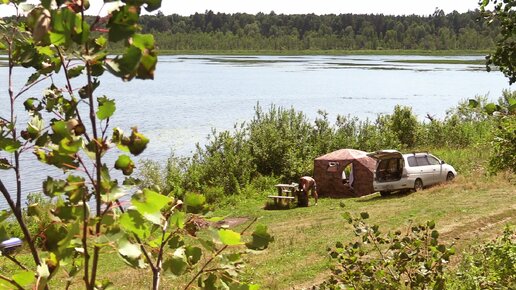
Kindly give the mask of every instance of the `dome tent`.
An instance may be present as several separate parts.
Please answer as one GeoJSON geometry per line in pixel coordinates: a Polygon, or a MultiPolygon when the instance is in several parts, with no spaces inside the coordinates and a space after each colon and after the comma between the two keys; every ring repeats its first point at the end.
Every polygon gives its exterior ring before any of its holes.
{"type": "Polygon", "coordinates": [[[346,197],[356,197],[370,194],[374,192],[373,185],[374,171],[376,167],[376,160],[368,156],[366,152],[353,149],[342,149],[329,153],[319,157],[314,160],[314,178],[316,182],[319,196],[346,197]]]}

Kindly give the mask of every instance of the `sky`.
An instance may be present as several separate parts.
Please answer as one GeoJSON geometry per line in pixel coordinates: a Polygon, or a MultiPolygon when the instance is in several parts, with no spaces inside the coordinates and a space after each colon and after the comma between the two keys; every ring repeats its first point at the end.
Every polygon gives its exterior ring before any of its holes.
{"type": "MultiPolygon", "coordinates": [[[[465,12],[478,8],[478,0],[357,0],[297,0],[293,1],[277,0],[253,0],[255,1],[238,0],[162,0],[162,6],[160,10],[166,15],[176,13],[182,15],[190,15],[196,12],[202,13],[208,10],[229,13],[244,12],[254,14],[261,12],[268,13],[273,11],[277,14],[303,14],[307,13],[324,14],[337,14],[344,13],[367,14],[371,13],[376,14],[382,13],[388,15],[407,15],[411,14],[428,15],[433,13],[437,7],[447,13],[454,11],[465,12]]],[[[87,13],[97,15],[102,8],[103,0],[90,0],[91,6],[87,13]]],[[[16,11],[11,7],[0,4],[0,16],[12,15],[16,11]]],[[[39,2],[34,0],[29,0],[28,2],[39,2]]],[[[104,6],[104,11],[109,8],[104,6]]]]}

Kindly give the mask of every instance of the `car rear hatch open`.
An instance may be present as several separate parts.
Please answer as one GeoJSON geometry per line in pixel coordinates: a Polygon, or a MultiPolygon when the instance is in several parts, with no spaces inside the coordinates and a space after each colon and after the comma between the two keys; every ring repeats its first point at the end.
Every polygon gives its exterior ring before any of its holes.
{"type": "Polygon", "coordinates": [[[374,179],[378,182],[391,182],[395,181],[400,180],[403,175],[404,171],[404,166],[403,155],[399,151],[395,150],[382,150],[371,153],[367,155],[377,160],[377,164],[376,169],[374,173],[374,179]]]}
{"type": "Polygon", "coordinates": [[[377,160],[391,159],[394,158],[402,158],[402,154],[399,151],[395,150],[378,150],[380,151],[372,152],[367,154],[368,156],[373,158],[377,160]]]}

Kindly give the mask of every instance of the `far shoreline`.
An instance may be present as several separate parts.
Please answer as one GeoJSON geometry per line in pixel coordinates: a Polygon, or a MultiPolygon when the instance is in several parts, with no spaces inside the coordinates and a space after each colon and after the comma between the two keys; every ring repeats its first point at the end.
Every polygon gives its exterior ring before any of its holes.
{"type": "Polygon", "coordinates": [[[166,49],[160,50],[158,48],[158,54],[161,55],[245,55],[296,56],[311,55],[315,56],[320,55],[341,56],[344,55],[385,55],[430,56],[484,56],[489,54],[490,50],[401,50],[336,50],[170,50],[166,49]]]}
{"type": "MultiPolygon", "coordinates": [[[[293,56],[312,55],[332,55],[336,56],[343,55],[387,55],[440,56],[484,56],[490,53],[490,50],[406,50],[402,49],[392,50],[385,50],[381,49],[373,50],[181,50],[159,49],[159,44],[157,51],[159,55],[265,55],[293,56]]],[[[0,51],[0,60],[7,60],[7,53],[4,51],[0,51]]],[[[123,54],[122,50],[118,53],[123,54]]]]}

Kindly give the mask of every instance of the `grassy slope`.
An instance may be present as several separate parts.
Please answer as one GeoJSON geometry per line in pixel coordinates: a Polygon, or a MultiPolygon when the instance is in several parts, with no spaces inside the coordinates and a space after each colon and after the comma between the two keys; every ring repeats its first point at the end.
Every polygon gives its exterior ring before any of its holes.
{"type": "MultiPolygon", "coordinates": [[[[327,247],[334,245],[336,241],[350,241],[353,237],[352,228],[343,221],[341,214],[346,211],[357,214],[365,210],[371,214],[370,223],[379,224],[382,231],[407,228],[411,219],[413,223],[435,220],[442,239],[448,242],[455,242],[459,253],[470,245],[486,240],[501,232],[506,223],[516,224],[516,183],[514,175],[502,175],[490,178],[477,174],[458,177],[453,183],[440,185],[420,192],[408,194],[395,194],[389,197],[383,198],[376,194],[367,197],[343,199],[322,198],[317,206],[284,210],[263,210],[267,195],[275,191],[261,193],[258,198],[243,200],[234,205],[228,206],[217,211],[216,215],[227,215],[231,217],[262,217],[258,222],[267,225],[275,240],[266,251],[250,255],[246,258],[247,266],[242,278],[260,284],[263,289],[298,289],[311,286],[321,281],[329,275],[328,267],[327,247]]],[[[126,267],[113,249],[105,248],[106,255],[102,256],[99,274],[100,278],[107,278],[115,284],[118,289],[144,289],[151,285],[150,270],[134,270],[126,267]]],[[[163,289],[181,289],[186,284],[184,279],[179,282],[165,275],[163,282],[163,289]]],[[[56,277],[53,281],[53,289],[63,289],[66,282],[66,277],[56,277]]],[[[22,252],[17,258],[29,265],[30,258],[28,254],[22,252]]],[[[77,278],[71,289],[81,289],[81,285],[77,278]]],[[[5,270],[13,265],[0,265],[5,270]]]]}
{"type": "Polygon", "coordinates": [[[442,185],[419,192],[406,195],[396,195],[386,198],[374,195],[368,197],[351,199],[322,199],[318,206],[280,211],[267,211],[260,209],[265,199],[252,201],[232,209],[222,210],[220,214],[229,214],[235,216],[263,216],[261,222],[268,225],[276,240],[266,252],[249,257],[249,271],[244,276],[259,283],[266,289],[283,289],[311,285],[328,275],[326,249],[337,241],[349,241],[353,236],[351,229],[340,216],[345,210],[357,214],[363,211],[369,212],[371,216],[370,222],[380,225],[383,230],[407,227],[409,219],[416,223],[434,219],[443,238],[450,242],[456,241],[458,249],[491,236],[502,229],[504,224],[516,222],[516,185],[510,183],[507,177],[501,176],[490,180],[483,177],[458,177],[454,183],[442,185]]]}

